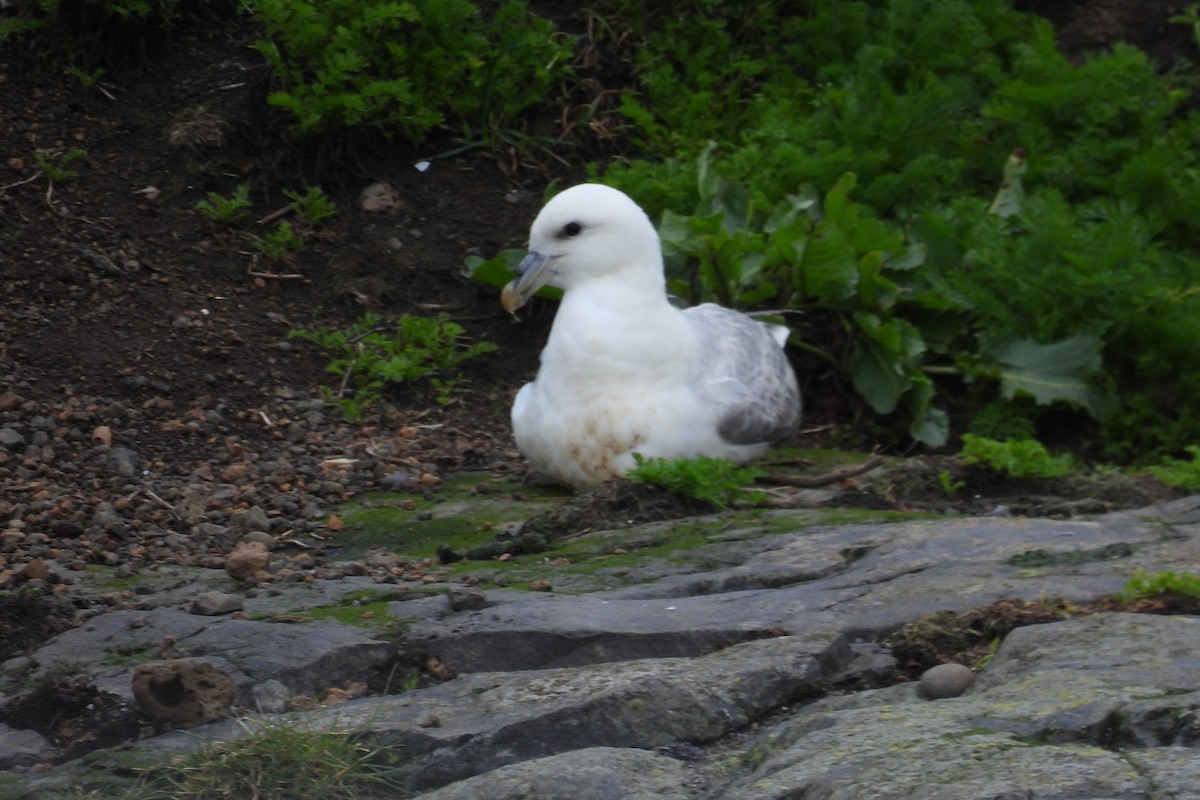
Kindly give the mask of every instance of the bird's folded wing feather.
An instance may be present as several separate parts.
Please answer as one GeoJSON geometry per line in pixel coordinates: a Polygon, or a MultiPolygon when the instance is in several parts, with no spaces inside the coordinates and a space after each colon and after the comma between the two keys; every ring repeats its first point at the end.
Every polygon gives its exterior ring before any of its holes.
{"type": "Polygon", "coordinates": [[[767,326],[733,310],[710,304],[706,304],[684,311],[685,316],[694,326],[699,336],[703,356],[698,364],[696,386],[701,395],[717,406],[718,431],[722,438],[734,444],[752,444],[778,441],[792,434],[800,421],[800,397],[795,375],[783,351],[767,326]]]}

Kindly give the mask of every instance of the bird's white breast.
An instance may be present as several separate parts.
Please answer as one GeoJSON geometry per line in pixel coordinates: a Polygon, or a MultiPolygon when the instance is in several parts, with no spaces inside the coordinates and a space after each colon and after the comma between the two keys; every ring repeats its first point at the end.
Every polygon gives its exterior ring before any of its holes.
{"type": "Polygon", "coordinates": [[[699,349],[698,338],[679,312],[665,305],[649,315],[610,314],[601,309],[571,309],[567,298],[556,319],[536,381],[522,389],[512,411],[516,443],[535,469],[558,481],[578,488],[621,476],[634,466],[633,452],[649,458],[678,458],[703,453],[742,459],[762,449],[726,444],[716,432],[714,407],[697,392],[692,373],[699,349]]]}

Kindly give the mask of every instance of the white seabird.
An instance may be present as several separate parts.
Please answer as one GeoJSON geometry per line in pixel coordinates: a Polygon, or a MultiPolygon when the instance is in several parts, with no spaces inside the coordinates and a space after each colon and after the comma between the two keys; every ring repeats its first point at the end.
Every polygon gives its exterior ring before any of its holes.
{"type": "Polygon", "coordinates": [[[510,313],[522,305],[541,287],[548,284],[564,291],[535,380],[520,389],[511,411],[515,441],[533,468],[555,481],[577,489],[619,477],[636,465],[632,454],[671,460],[702,455],[744,462],[759,456],[770,445],[796,433],[802,407],[796,377],[783,351],[787,328],[762,324],[739,312],[709,303],[680,311],[667,298],[660,239],[644,211],[623,192],[598,184],[581,184],[559,193],[542,209],[531,227],[529,253],[516,269],[518,278],[504,288],[501,301],[510,313]]]}

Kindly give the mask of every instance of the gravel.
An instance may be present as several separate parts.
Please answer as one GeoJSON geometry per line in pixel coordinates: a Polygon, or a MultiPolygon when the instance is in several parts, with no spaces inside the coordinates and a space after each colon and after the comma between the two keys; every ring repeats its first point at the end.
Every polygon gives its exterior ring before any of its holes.
{"type": "Polygon", "coordinates": [[[53,406],[27,400],[11,389],[0,396],[0,591],[14,589],[70,599],[82,615],[138,606],[137,591],[94,593],[88,581],[91,566],[115,568],[108,576],[127,577],[162,563],[224,569],[233,549],[272,546],[271,559],[242,575],[252,583],[364,574],[394,581],[399,560],[393,556],[346,564],[326,555],[320,543],[332,506],[358,493],[385,487],[427,494],[436,492],[442,475],[455,470],[514,469],[513,454],[489,432],[465,432],[451,410],[437,408],[422,415],[420,426],[411,425],[412,414],[389,408],[360,426],[347,425],[322,399],[285,392],[261,409],[236,409],[214,397],[207,405],[180,409],[163,395],[153,395],[138,406],[71,392],[53,406]],[[288,554],[284,541],[304,543],[303,552],[288,554]],[[413,477],[398,482],[397,473],[413,477]]]}

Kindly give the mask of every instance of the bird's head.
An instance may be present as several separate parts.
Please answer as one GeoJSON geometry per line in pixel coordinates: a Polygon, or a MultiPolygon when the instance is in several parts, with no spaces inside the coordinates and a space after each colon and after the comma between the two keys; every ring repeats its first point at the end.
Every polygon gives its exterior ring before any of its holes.
{"type": "Polygon", "coordinates": [[[563,191],[550,200],[538,215],[531,228],[528,254],[516,268],[518,277],[503,289],[501,302],[510,313],[518,309],[542,286],[550,285],[567,291],[593,280],[626,274],[631,282],[641,280],[663,284],[661,248],[656,231],[644,212],[633,200],[618,190],[599,184],[580,184],[563,191]]]}

